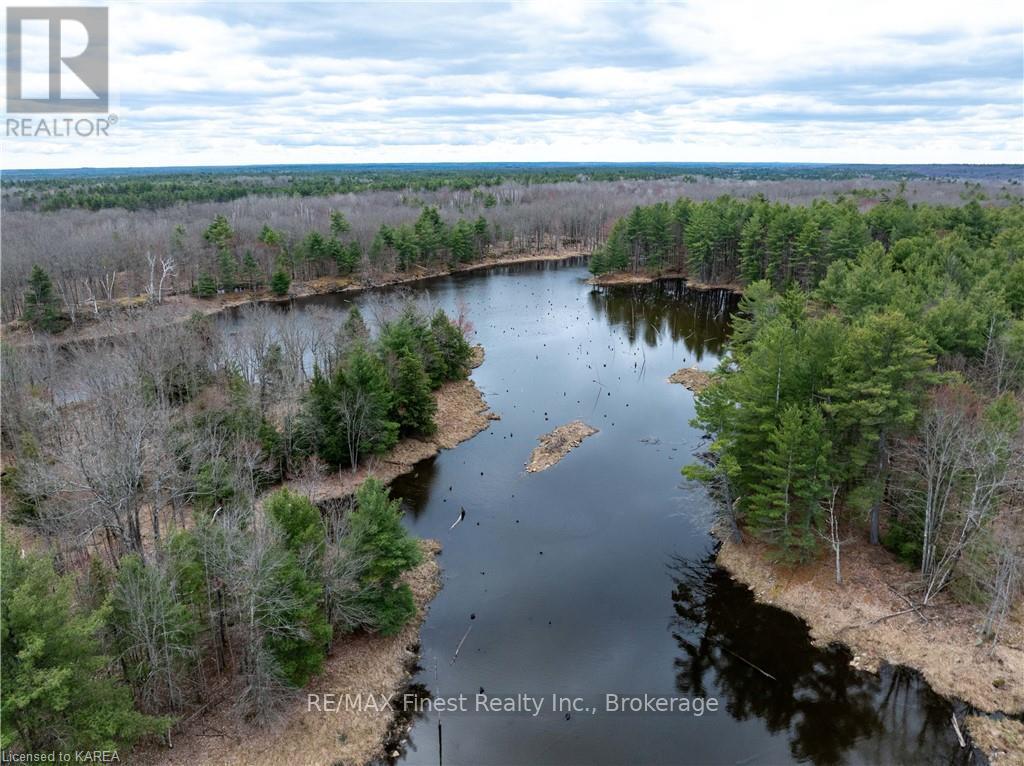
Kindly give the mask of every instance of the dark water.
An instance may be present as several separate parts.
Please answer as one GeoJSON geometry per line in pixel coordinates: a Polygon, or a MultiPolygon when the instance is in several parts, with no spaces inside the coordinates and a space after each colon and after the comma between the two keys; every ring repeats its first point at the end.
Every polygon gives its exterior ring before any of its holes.
{"type": "MultiPolygon", "coordinates": [[[[878,676],[852,670],[846,650],[813,648],[803,623],[782,611],[761,605],[713,565],[712,506],[702,488],[684,484],[679,472],[703,437],[687,423],[694,413],[692,394],[665,378],[683,365],[713,369],[728,329],[726,296],[685,293],[680,285],[600,291],[585,286],[583,265],[541,264],[435,280],[410,290],[412,297],[451,309],[463,301],[488,358],[472,375],[501,420],[470,441],[418,465],[415,472],[394,482],[394,492],[405,499],[411,532],[442,541],[444,582],[421,631],[421,669],[414,679],[421,694],[437,697],[467,696],[469,711],[417,714],[410,738],[401,747],[401,760],[411,764],[768,764],[805,763],[936,764],[967,763],[949,724],[952,707],[910,672],[890,668],[878,676]],[[539,435],[578,417],[601,430],[557,465],[537,475],[522,470],[539,435]],[[605,694],[717,699],[717,712],[606,712],[605,694]],[[540,715],[474,711],[480,689],[489,697],[525,694],[545,698],[540,715]],[[552,693],[595,710],[552,711],[552,693]],[[449,530],[463,506],[466,520],[449,530]]],[[[319,298],[316,303],[344,308],[348,299],[319,298]]]]}

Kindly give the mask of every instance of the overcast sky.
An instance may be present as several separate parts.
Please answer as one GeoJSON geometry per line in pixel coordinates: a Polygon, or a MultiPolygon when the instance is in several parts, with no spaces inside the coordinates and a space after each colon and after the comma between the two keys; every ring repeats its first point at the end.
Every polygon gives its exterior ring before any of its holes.
{"type": "Polygon", "coordinates": [[[1024,162],[1024,43],[1021,6],[1008,0],[841,2],[697,2],[680,4],[545,2],[473,5],[458,3],[383,4],[160,3],[110,4],[111,79],[119,121],[107,139],[3,139],[4,168],[337,162],[586,161],[1024,162]]]}

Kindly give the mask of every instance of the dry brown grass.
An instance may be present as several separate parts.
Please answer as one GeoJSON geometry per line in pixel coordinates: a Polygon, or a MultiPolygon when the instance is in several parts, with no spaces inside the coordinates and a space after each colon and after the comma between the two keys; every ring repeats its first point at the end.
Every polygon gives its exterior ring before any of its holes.
{"type": "Polygon", "coordinates": [[[673,270],[665,271],[637,272],[620,272],[606,273],[589,278],[586,283],[597,286],[638,285],[650,284],[658,281],[683,279],[688,289],[699,291],[709,291],[726,290],[739,294],[743,293],[743,286],[735,282],[708,283],[689,279],[685,272],[673,270]]]}
{"type": "Polygon", "coordinates": [[[545,470],[556,464],[570,452],[581,444],[584,439],[598,432],[598,429],[592,427],[580,420],[576,420],[558,427],[549,433],[539,437],[540,444],[532,452],[526,466],[526,472],[537,472],[545,470]]]}
{"type": "Polygon", "coordinates": [[[991,766],[1024,766],[1024,724],[1019,721],[1007,719],[998,720],[983,716],[968,716],[965,723],[974,745],[985,753],[991,766]]]}
{"type": "Polygon", "coordinates": [[[639,285],[654,283],[658,278],[656,275],[627,272],[615,272],[598,275],[586,280],[587,284],[598,286],[639,285]]]}
{"type": "Polygon", "coordinates": [[[148,766],[191,766],[195,764],[216,764],[226,766],[256,766],[262,764],[326,765],[336,763],[363,764],[380,755],[393,716],[386,711],[340,709],[337,713],[308,710],[308,694],[335,694],[342,700],[345,694],[388,695],[399,693],[407,680],[411,663],[415,660],[419,629],[430,601],[440,588],[439,567],[435,559],[442,547],[434,540],[421,540],[424,561],[404,576],[412,590],[417,609],[416,615],[397,636],[390,637],[362,634],[347,637],[337,642],[321,674],[302,690],[301,696],[270,725],[257,728],[239,722],[227,700],[218,708],[195,720],[174,736],[172,749],[152,746],[135,752],[130,762],[148,766]]]}
{"type": "Polygon", "coordinates": [[[1000,645],[992,649],[988,642],[979,642],[977,627],[982,615],[977,607],[956,602],[942,595],[919,616],[913,612],[890,616],[909,608],[901,593],[911,599],[918,582],[916,574],[881,547],[858,541],[843,547],[843,585],[835,584],[832,560],[828,556],[797,569],[771,564],[768,549],[752,540],[740,545],[726,540],[719,551],[718,561],[738,580],[750,586],[760,601],[776,605],[802,617],[809,624],[812,637],[817,643],[844,642],[855,652],[854,665],[874,670],[882,662],[905,665],[919,670],[938,694],[963,699],[983,711],[1024,712],[1024,629],[1019,608],[1002,633],[1000,645]]]}
{"type": "Polygon", "coordinates": [[[696,393],[700,393],[709,386],[711,382],[711,378],[708,372],[701,370],[696,367],[682,368],[671,374],[667,380],[671,383],[681,384],[690,391],[696,393]]]}

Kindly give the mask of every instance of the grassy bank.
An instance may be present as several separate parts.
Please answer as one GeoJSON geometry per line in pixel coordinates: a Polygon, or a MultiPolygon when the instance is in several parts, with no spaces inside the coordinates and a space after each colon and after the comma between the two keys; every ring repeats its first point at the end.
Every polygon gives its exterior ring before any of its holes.
{"type": "MultiPolygon", "coordinates": [[[[854,652],[853,666],[875,672],[881,663],[904,665],[919,670],[933,689],[942,696],[959,698],[982,711],[1018,715],[1024,712],[1024,623],[1021,604],[1007,626],[997,647],[979,640],[976,627],[983,615],[977,607],[955,601],[944,594],[928,607],[914,610],[905,595],[914,587],[916,575],[884,549],[858,541],[843,547],[843,585],[835,584],[833,561],[828,556],[796,568],[772,563],[768,548],[750,539],[741,544],[726,539],[718,552],[718,562],[737,580],[749,586],[759,601],[777,606],[800,616],[808,625],[813,640],[820,645],[841,641],[854,652]]],[[[994,722],[983,716],[972,716],[966,724],[973,737],[978,732],[977,745],[988,752],[993,764],[1024,764],[1024,724],[1013,720],[994,722]]]]}
{"type": "Polygon", "coordinates": [[[833,563],[827,556],[798,568],[772,564],[765,547],[753,541],[738,544],[730,540],[723,543],[717,557],[720,564],[753,590],[759,600],[788,610],[806,620],[816,643],[839,641],[852,647],[857,665],[872,670],[883,662],[918,668],[938,694],[960,698],[986,712],[1024,713],[1024,630],[1019,609],[996,647],[979,642],[975,627],[982,616],[977,608],[942,596],[932,605],[916,611],[909,608],[903,594],[909,591],[916,575],[881,547],[853,541],[843,549],[843,585],[835,584],[833,563]]]}
{"type": "Polygon", "coordinates": [[[699,291],[712,291],[725,290],[737,294],[742,294],[743,286],[734,282],[713,283],[690,279],[684,272],[670,271],[609,272],[588,278],[587,283],[596,286],[646,285],[661,281],[680,280],[685,281],[688,289],[699,291]]]}

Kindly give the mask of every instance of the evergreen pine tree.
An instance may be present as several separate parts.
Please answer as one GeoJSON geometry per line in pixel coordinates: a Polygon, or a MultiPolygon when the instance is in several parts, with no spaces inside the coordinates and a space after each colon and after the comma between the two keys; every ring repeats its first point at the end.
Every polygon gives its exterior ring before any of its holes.
{"type": "Polygon", "coordinates": [[[394,385],[394,417],[398,422],[403,432],[409,434],[432,434],[436,429],[434,418],[437,406],[431,391],[430,381],[418,356],[406,349],[398,358],[396,368],[393,373],[394,385]]]}
{"type": "Polygon", "coordinates": [[[604,248],[596,248],[590,258],[588,264],[589,271],[593,274],[598,276],[605,273],[609,270],[604,252],[604,248]]]}
{"type": "Polygon", "coordinates": [[[322,459],[332,465],[348,464],[354,469],[359,458],[367,454],[380,454],[390,449],[397,441],[399,424],[391,419],[394,395],[385,367],[379,358],[362,344],[356,344],[340,366],[328,377],[316,368],[304,406],[304,430],[310,445],[322,459]]]}
{"type": "Polygon", "coordinates": [[[283,488],[267,497],[264,507],[268,515],[277,525],[283,535],[284,543],[291,552],[314,561],[322,557],[325,544],[325,536],[321,513],[317,507],[309,498],[283,488]]]}
{"type": "Polygon", "coordinates": [[[206,229],[203,235],[204,240],[211,244],[218,251],[229,249],[235,235],[225,215],[217,214],[210,226],[206,229]]]}
{"type": "Polygon", "coordinates": [[[335,238],[339,238],[344,234],[349,232],[351,227],[343,212],[335,210],[330,212],[329,216],[330,222],[330,229],[332,234],[335,238]]]}
{"type": "Polygon", "coordinates": [[[828,238],[829,262],[853,259],[869,241],[867,226],[855,209],[843,207],[833,223],[828,238]]]}
{"type": "Polygon", "coordinates": [[[198,277],[195,290],[198,297],[203,298],[210,298],[217,295],[217,283],[209,273],[203,272],[198,277]]]}
{"type": "Polygon", "coordinates": [[[267,500],[265,509],[282,536],[282,544],[286,550],[285,559],[277,577],[277,583],[294,597],[294,607],[289,614],[277,617],[293,625],[302,625],[305,629],[299,635],[279,636],[272,635],[267,639],[270,650],[281,668],[283,676],[295,686],[302,686],[313,675],[320,671],[333,633],[322,608],[322,569],[325,544],[325,532],[319,509],[307,498],[284,489],[274,493],[267,500]]]}
{"type": "Polygon", "coordinates": [[[397,440],[398,424],[391,420],[393,394],[384,365],[378,356],[362,346],[357,345],[347,360],[338,381],[338,406],[343,414],[354,409],[358,415],[342,421],[342,431],[351,444],[358,444],[357,455],[349,455],[354,459],[363,454],[381,454],[392,448],[397,440]]]}
{"type": "Polygon", "coordinates": [[[706,281],[710,279],[714,264],[714,213],[709,203],[704,202],[693,207],[686,229],[686,239],[688,254],[688,269],[691,279],[706,281]]]}
{"type": "Polygon", "coordinates": [[[25,304],[24,317],[33,326],[46,332],[58,332],[63,326],[62,318],[58,309],[58,302],[54,293],[52,281],[48,273],[38,265],[34,265],[29,280],[29,290],[25,296],[25,304]]]}
{"type": "Polygon", "coordinates": [[[892,436],[906,430],[916,419],[925,387],[935,379],[932,370],[935,359],[929,355],[926,344],[917,334],[913,325],[901,312],[888,312],[867,317],[853,328],[837,351],[831,370],[833,385],[825,391],[829,399],[824,408],[832,416],[843,447],[845,478],[851,481],[867,480],[872,483],[871,538],[873,543],[879,543],[879,508],[889,463],[889,442],[892,436]]]}
{"type": "Polygon", "coordinates": [[[744,223],[741,233],[739,246],[740,258],[740,270],[741,276],[745,282],[751,283],[764,278],[764,248],[765,229],[762,211],[758,210],[744,223]]]}
{"type": "Polygon", "coordinates": [[[290,608],[264,616],[264,623],[270,626],[265,639],[265,645],[274,659],[282,678],[294,687],[301,687],[314,675],[320,672],[332,637],[332,630],[322,610],[322,585],[304,569],[300,556],[288,549],[275,553],[280,558],[275,564],[274,576],[269,586],[274,592],[287,594],[290,608]],[[274,631],[273,624],[285,625],[288,630],[274,631]]]}
{"type": "Polygon", "coordinates": [[[400,582],[401,574],[419,563],[422,557],[417,544],[402,525],[400,505],[397,500],[391,500],[385,486],[375,479],[369,479],[358,489],[356,507],[349,516],[349,530],[344,544],[355,558],[367,562],[363,576],[363,584],[367,589],[362,598],[363,604],[371,616],[377,630],[384,635],[392,635],[400,630],[414,614],[415,607],[409,586],[400,582]]]}
{"type": "Polygon", "coordinates": [[[458,380],[466,377],[473,351],[462,332],[441,309],[438,309],[431,319],[430,329],[440,356],[444,380],[458,380]]]}
{"type": "Polygon", "coordinates": [[[774,541],[782,546],[786,554],[802,559],[812,553],[816,545],[815,526],[821,501],[829,491],[828,464],[831,446],[827,436],[825,421],[819,408],[789,405],[782,410],[769,438],[769,447],[764,453],[761,467],[762,479],[753,489],[749,502],[745,504],[749,525],[763,537],[774,541]]]}
{"type": "Polygon", "coordinates": [[[71,603],[72,581],[57,576],[49,559],[33,554],[21,555],[14,545],[3,539],[0,554],[3,587],[0,596],[0,675],[4,692],[0,708],[0,747],[6,749],[16,746],[30,752],[111,750],[127,747],[143,735],[164,731],[171,721],[143,715],[134,709],[130,690],[111,679],[106,672],[111,659],[103,654],[97,636],[105,617],[102,609],[87,615],[76,612],[71,603]]]}
{"type": "Polygon", "coordinates": [[[338,270],[340,274],[350,274],[354,272],[358,266],[362,257],[362,251],[358,241],[353,241],[344,246],[339,243],[336,253],[335,259],[338,270]]]}
{"type": "Polygon", "coordinates": [[[260,267],[253,255],[252,251],[247,249],[243,257],[242,270],[248,286],[250,290],[254,289],[261,281],[260,267]]]}
{"type": "Polygon", "coordinates": [[[357,306],[353,304],[350,308],[345,321],[342,326],[342,331],[347,339],[352,343],[364,342],[369,339],[369,331],[361,312],[357,306]]]}
{"type": "Polygon", "coordinates": [[[291,282],[291,278],[280,261],[277,267],[271,278],[270,287],[274,294],[282,297],[288,294],[291,282]]]}
{"type": "Polygon", "coordinates": [[[379,343],[383,355],[391,360],[393,365],[406,349],[419,356],[429,377],[432,388],[438,388],[447,378],[447,366],[430,325],[414,306],[409,305],[397,320],[388,323],[381,328],[379,343]]]}
{"type": "Polygon", "coordinates": [[[488,224],[485,218],[481,215],[476,220],[473,225],[474,243],[474,254],[478,257],[483,255],[488,244],[488,224]]]}
{"type": "Polygon", "coordinates": [[[795,242],[796,272],[800,285],[806,289],[814,288],[821,276],[820,269],[820,262],[822,250],[822,235],[820,224],[812,218],[809,217],[802,226],[795,242]]]}

